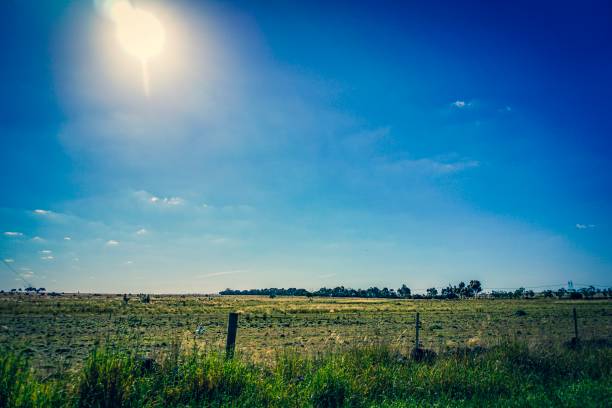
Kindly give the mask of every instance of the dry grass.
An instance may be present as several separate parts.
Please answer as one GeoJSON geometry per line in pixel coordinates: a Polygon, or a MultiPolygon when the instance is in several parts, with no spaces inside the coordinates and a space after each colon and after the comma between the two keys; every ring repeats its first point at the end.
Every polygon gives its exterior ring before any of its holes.
{"type": "Polygon", "coordinates": [[[419,310],[422,322],[421,345],[441,352],[449,348],[479,345],[487,347],[496,344],[501,340],[513,339],[533,344],[558,344],[573,337],[572,307],[578,310],[580,336],[586,339],[604,339],[612,342],[612,302],[608,300],[576,301],[544,299],[530,300],[468,300],[462,301],[322,298],[279,297],[272,299],[266,297],[173,296],[153,296],[149,304],[140,303],[137,296],[133,295],[127,306],[122,303],[122,295],[69,295],[54,297],[3,295],[0,299],[0,347],[31,356],[33,364],[43,372],[53,372],[59,369],[76,369],[95,344],[106,344],[121,348],[134,348],[145,354],[154,354],[176,341],[186,347],[220,351],[224,345],[228,311],[240,311],[237,350],[258,361],[268,360],[284,349],[312,355],[331,349],[386,343],[400,349],[409,350],[414,344],[414,314],[419,310]],[[204,326],[204,334],[194,335],[197,326],[204,326]],[[521,309],[525,314],[516,314],[521,309]]]}

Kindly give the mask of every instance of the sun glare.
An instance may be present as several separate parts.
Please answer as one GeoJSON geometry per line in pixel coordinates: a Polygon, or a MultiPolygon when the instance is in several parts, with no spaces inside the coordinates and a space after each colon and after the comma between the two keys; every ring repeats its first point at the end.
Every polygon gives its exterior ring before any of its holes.
{"type": "Polygon", "coordinates": [[[116,34],[119,42],[124,51],[138,59],[142,65],[143,84],[146,94],[149,95],[149,89],[148,66],[149,60],[157,56],[162,53],[165,43],[166,36],[164,28],[160,21],[151,13],[133,6],[127,1],[117,1],[112,6],[110,13],[112,19],[116,25],[116,34]]]}

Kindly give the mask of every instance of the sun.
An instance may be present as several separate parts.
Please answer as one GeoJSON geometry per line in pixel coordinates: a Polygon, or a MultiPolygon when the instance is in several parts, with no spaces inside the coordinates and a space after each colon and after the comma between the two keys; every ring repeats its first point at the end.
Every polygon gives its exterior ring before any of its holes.
{"type": "Polygon", "coordinates": [[[146,94],[149,94],[148,62],[161,54],[164,48],[166,40],[166,35],[165,30],[161,22],[151,13],[133,6],[127,1],[120,0],[113,3],[109,13],[116,26],[116,33],[119,44],[125,52],[139,60],[142,66],[143,82],[146,94]]]}
{"type": "Polygon", "coordinates": [[[123,49],[129,54],[141,60],[148,60],[160,54],[165,44],[165,32],[164,28],[158,19],[151,13],[134,7],[126,1],[121,1],[114,4],[111,10],[111,15],[116,24],[116,32],[118,40],[123,49]]]}

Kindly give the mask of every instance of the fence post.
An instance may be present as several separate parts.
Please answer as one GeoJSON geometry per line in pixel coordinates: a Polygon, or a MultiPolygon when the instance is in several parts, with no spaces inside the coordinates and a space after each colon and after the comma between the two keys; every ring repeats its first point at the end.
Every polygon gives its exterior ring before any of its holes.
{"type": "Polygon", "coordinates": [[[575,335],[573,341],[574,343],[578,343],[578,333],[577,316],[576,309],[574,306],[573,311],[574,329],[574,333],[575,335]]]}
{"type": "Polygon", "coordinates": [[[420,347],[419,335],[420,323],[420,315],[418,311],[416,314],[416,326],[415,324],[416,330],[415,349],[417,349],[417,351],[420,347]]]}
{"type": "Polygon", "coordinates": [[[235,347],[236,336],[238,319],[238,313],[234,312],[229,312],[228,329],[226,347],[226,358],[230,359],[233,358],[235,347]]]}

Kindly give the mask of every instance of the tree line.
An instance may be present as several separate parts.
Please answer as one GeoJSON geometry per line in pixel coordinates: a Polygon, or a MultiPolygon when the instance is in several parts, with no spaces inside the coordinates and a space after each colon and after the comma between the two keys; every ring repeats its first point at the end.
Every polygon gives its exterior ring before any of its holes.
{"type": "Polygon", "coordinates": [[[480,281],[472,279],[469,283],[461,282],[457,285],[449,285],[440,292],[435,288],[431,288],[427,289],[426,294],[413,294],[410,288],[404,284],[399,289],[389,288],[385,287],[381,289],[377,287],[371,287],[367,289],[354,289],[341,286],[330,288],[323,287],[315,291],[309,291],[305,289],[295,288],[273,288],[259,289],[237,290],[228,289],[218,292],[222,295],[254,295],[275,297],[280,296],[332,297],[375,298],[410,299],[431,298],[450,299],[474,297],[482,291],[482,286],[480,281]]]}
{"type": "Polygon", "coordinates": [[[593,285],[578,289],[570,289],[560,288],[554,291],[549,289],[537,293],[532,290],[527,290],[521,287],[513,291],[492,291],[490,296],[494,298],[514,299],[527,298],[533,298],[537,296],[548,298],[557,298],[561,299],[565,298],[574,299],[590,299],[597,297],[612,298],[612,288],[603,288],[605,289],[595,288],[593,285]]]}
{"type": "Polygon", "coordinates": [[[561,288],[555,291],[547,290],[536,292],[521,287],[513,291],[499,291],[495,290],[489,293],[482,293],[482,283],[478,280],[470,280],[469,283],[460,282],[456,285],[449,285],[439,291],[433,287],[426,290],[425,294],[413,294],[410,288],[404,284],[399,289],[371,287],[367,289],[354,289],[341,286],[330,288],[323,287],[315,291],[297,288],[274,288],[239,290],[228,289],[218,292],[222,295],[253,295],[274,297],[279,296],[333,297],[411,299],[457,299],[472,298],[481,294],[489,298],[512,299],[528,299],[538,297],[552,298],[589,299],[596,297],[612,298],[612,288],[601,289],[590,286],[576,290],[561,288]]]}

